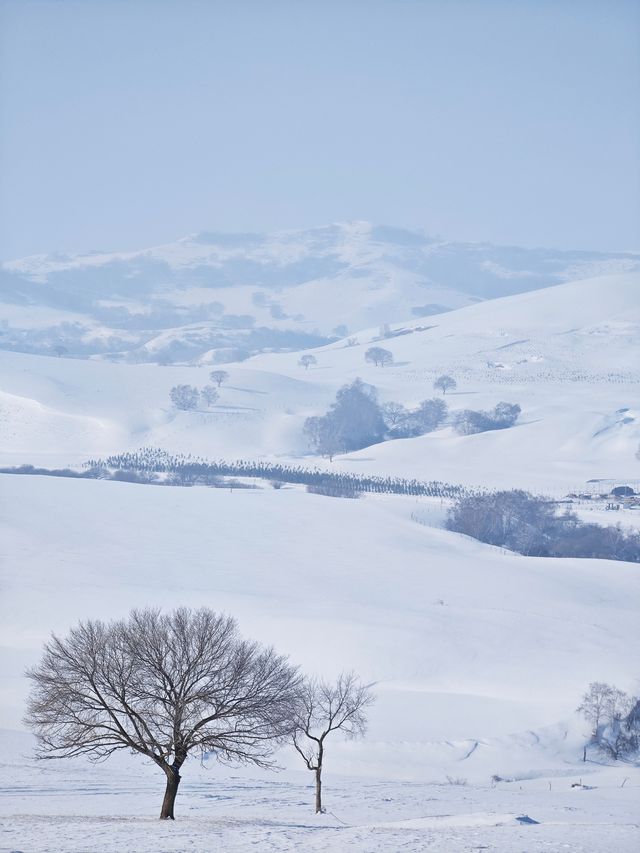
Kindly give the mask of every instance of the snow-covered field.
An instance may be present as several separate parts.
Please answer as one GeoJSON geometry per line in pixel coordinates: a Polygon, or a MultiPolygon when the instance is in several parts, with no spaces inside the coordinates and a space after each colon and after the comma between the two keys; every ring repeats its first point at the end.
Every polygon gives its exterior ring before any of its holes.
{"type": "MultiPolygon", "coordinates": [[[[640,645],[640,574],[636,564],[594,560],[526,558],[447,532],[439,526],[447,507],[438,500],[389,495],[342,500],[307,493],[301,488],[211,489],[0,475],[1,599],[0,603],[1,725],[0,851],[162,851],[255,850],[456,851],[630,853],[639,845],[640,767],[622,763],[606,767],[595,753],[581,763],[586,724],[574,712],[589,682],[602,679],[636,694],[640,689],[636,652],[640,645]],[[243,633],[278,647],[306,670],[329,678],[351,667],[377,688],[367,738],[359,743],[336,740],[328,749],[325,785],[327,816],[313,817],[309,777],[292,751],[282,750],[280,774],[186,763],[174,826],[155,821],[164,780],[138,757],[120,756],[94,768],[84,762],[36,763],[30,758],[31,740],[21,727],[26,691],[23,669],[35,662],[50,631],[64,632],[80,619],[117,617],[144,606],[204,605],[236,615],[243,633]],[[521,824],[523,814],[540,823],[521,824]]],[[[230,376],[212,410],[178,413],[169,405],[169,389],[180,382],[205,386],[210,366],[119,365],[103,361],[0,352],[0,463],[57,466],[149,445],[216,459],[267,459],[368,474],[381,473],[475,485],[526,487],[557,495],[583,488],[590,478],[639,479],[640,409],[640,279],[635,273],[570,283],[476,305],[392,328],[406,333],[377,342],[394,353],[394,366],[375,369],[362,358],[378,328],[313,351],[318,363],[306,371],[298,365],[299,353],[258,355],[246,362],[224,365],[230,376]],[[521,404],[523,414],[515,428],[469,436],[455,435],[449,426],[419,438],[388,442],[328,461],[309,455],[301,433],[305,416],[324,413],[339,387],[359,376],[378,387],[381,399],[413,405],[434,395],[432,381],[446,371],[459,385],[446,399],[451,408],[489,409],[501,400],[521,404]]],[[[614,514],[584,507],[579,512],[601,522],[638,523],[631,509],[614,514]]]]}
{"type": "Polygon", "coordinates": [[[268,776],[252,771],[231,771],[213,767],[190,766],[182,786],[176,822],[157,821],[160,781],[154,770],[133,761],[117,760],[94,769],[78,763],[33,768],[26,757],[30,744],[23,738],[3,737],[2,742],[2,769],[11,782],[0,789],[0,850],[15,853],[123,853],[167,853],[225,851],[318,851],[370,853],[423,853],[469,853],[480,850],[515,853],[636,853],[639,828],[637,813],[638,787],[637,771],[595,768],[587,777],[578,769],[559,776],[482,784],[449,784],[445,778],[424,782],[348,778],[331,775],[327,796],[327,814],[315,816],[310,808],[313,792],[303,773],[284,772],[268,776]],[[518,819],[527,816],[539,824],[521,823],[518,819]],[[582,779],[585,788],[571,788],[582,779]]]}
{"type": "MultiPolygon", "coordinates": [[[[204,850],[214,837],[230,851],[254,843],[261,849],[402,849],[471,850],[489,841],[493,850],[559,850],[569,841],[573,850],[632,850],[640,772],[632,767],[601,768],[596,760],[580,763],[585,724],[572,714],[588,681],[606,678],[630,690],[637,686],[632,649],[639,645],[640,576],[635,565],[602,561],[549,560],[520,557],[415,522],[410,517],[421,502],[393,497],[344,501],[310,495],[296,489],[237,491],[141,486],[32,477],[5,477],[1,535],[6,562],[2,604],[2,726],[18,728],[25,695],[22,668],[34,662],[50,628],[61,632],[80,618],[122,616],[133,606],[205,605],[236,614],[245,634],[276,644],[307,670],[329,676],[351,666],[378,686],[367,739],[359,743],[335,741],[329,754],[325,784],[329,818],[313,819],[308,786],[294,753],[281,753],[285,776],[239,775],[211,767],[204,775],[194,760],[185,766],[179,805],[191,849],[204,850]],[[522,826],[514,819],[524,812],[542,825],[522,826]],[[570,789],[580,778],[595,790],[570,789]],[[510,781],[490,786],[494,773],[510,781]]],[[[127,837],[128,849],[190,850],[164,829],[151,830],[163,782],[153,767],[139,786],[141,758],[120,759],[117,772],[110,766],[35,765],[14,755],[6,771],[1,803],[10,850],[119,850],[127,837]]]]}

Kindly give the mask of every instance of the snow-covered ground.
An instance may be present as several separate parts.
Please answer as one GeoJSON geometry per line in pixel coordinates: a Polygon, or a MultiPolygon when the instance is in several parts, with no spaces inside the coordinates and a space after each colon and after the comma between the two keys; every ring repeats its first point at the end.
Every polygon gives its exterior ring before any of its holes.
{"type": "Polygon", "coordinates": [[[34,764],[26,737],[9,734],[0,807],[4,816],[0,850],[206,850],[214,838],[225,850],[258,849],[470,850],[487,843],[495,850],[591,850],[632,850],[637,838],[634,811],[640,780],[638,768],[580,763],[585,724],[572,714],[588,681],[605,678],[629,690],[638,688],[633,648],[639,647],[640,576],[635,565],[603,561],[549,560],[520,557],[412,521],[422,502],[392,497],[343,501],[311,495],[294,488],[234,491],[4,476],[1,533],[5,563],[2,603],[2,669],[6,676],[0,709],[1,725],[19,728],[25,694],[23,668],[35,662],[49,630],[64,631],[80,618],[123,616],[132,606],[204,605],[236,614],[244,632],[287,651],[307,670],[329,676],[351,666],[378,686],[366,741],[331,744],[325,784],[329,817],[313,818],[308,783],[295,754],[286,750],[278,757],[287,772],[274,776],[255,771],[201,770],[196,760],[185,765],[178,830],[154,828],[163,778],[138,757],[122,757],[93,769],[83,762],[34,764]],[[541,823],[523,827],[515,819],[525,813],[541,823]],[[570,789],[580,778],[595,790],[570,789]],[[493,774],[511,780],[492,787],[493,774]]]}
{"type": "Polygon", "coordinates": [[[196,853],[262,851],[319,851],[365,853],[423,853],[467,853],[484,849],[504,853],[636,853],[639,829],[637,807],[640,782],[637,770],[602,768],[588,765],[537,778],[475,784],[452,778],[453,784],[426,769],[427,782],[396,782],[385,779],[356,779],[327,774],[326,790],[327,814],[315,816],[311,808],[313,791],[304,772],[259,773],[253,770],[232,771],[214,766],[188,765],[179,796],[175,823],[156,820],[162,786],[157,769],[123,758],[93,768],[79,762],[34,767],[29,755],[29,739],[1,731],[2,765],[6,781],[0,788],[0,851],[31,853],[177,853],[188,850],[196,853]],[[529,824],[517,820],[527,816],[539,823],[529,824]]]}
{"type": "MultiPolygon", "coordinates": [[[[622,763],[607,768],[595,754],[580,762],[587,726],[574,712],[589,682],[601,679],[638,694],[640,576],[637,565],[611,561],[526,558],[442,530],[446,505],[437,500],[390,495],[341,500],[306,493],[301,487],[213,490],[0,474],[1,599],[0,604],[0,724],[6,731],[0,749],[5,781],[0,788],[0,851],[120,851],[245,850],[464,851],[626,853],[637,849],[640,768],[622,763]],[[305,670],[329,677],[351,667],[377,686],[366,741],[331,744],[325,780],[327,816],[313,817],[308,779],[291,750],[281,751],[281,774],[186,764],[174,827],[156,822],[162,779],[138,757],[121,756],[95,768],[84,762],[34,763],[21,725],[26,691],[24,668],[34,663],[50,630],[65,633],[78,619],[117,617],[144,606],[204,605],[236,615],[243,632],[289,653],[305,670]],[[540,824],[517,822],[526,813],[540,824]]],[[[623,273],[489,301],[391,329],[404,334],[374,342],[392,351],[395,364],[381,370],[365,363],[363,354],[380,332],[377,328],[314,351],[318,363],[306,371],[297,363],[301,353],[265,354],[225,367],[230,375],[211,411],[177,412],[169,406],[169,389],[179,383],[207,385],[210,366],[163,367],[0,352],[0,463],[57,466],[149,445],[216,459],[267,459],[367,474],[381,473],[475,485],[526,487],[558,495],[583,488],[589,478],[638,479],[640,432],[640,277],[623,273]],[[378,387],[381,399],[412,405],[435,394],[432,381],[443,372],[454,374],[459,387],[445,398],[451,408],[489,409],[502,399],[523,406],[519,424],[511,429],[463,437],[446,428],[419,438],[383,443],[332,461],[309,456],[301,431],[305,416],[324,413],[339,387],[359,376],[378,387]]],[[[638,523],[631,509],[612,514],[585,504],[578,510],[588,521],[638,523]]]]}

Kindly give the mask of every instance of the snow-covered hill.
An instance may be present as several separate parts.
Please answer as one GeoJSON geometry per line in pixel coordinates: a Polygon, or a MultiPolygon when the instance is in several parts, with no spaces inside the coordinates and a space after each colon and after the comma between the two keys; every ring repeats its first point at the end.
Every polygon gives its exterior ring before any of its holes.
{"type": "Polygon", "coordinates": [[[458,388],[444,397],[452,412],[462,408],[492,409],[501,399],[522,406],[520,422],[512,429],[459,437],[449,426],[422,437],[388,442],[334,459],[333,468],[484,485],[524,486],[561,494],[580,488],[588,478],[640,478],[640,465],[634,456],[640,441],[640,277],[633,273],[584,280],[477,304],[422,321],[391,325],[390,336],[380,342],[378,327],[314,350],[317,363],[306,370],[299,365],[300,353],[262,354],[242,363],[226,365],[230,379],[222,386],[219,402],[209,410],[177,412],[168,401],[171,387],[182,382],[201,387],[208,382],[209,366],[164,367],[6,353],[0,356],[0,463],[60,465],[147,445],[216,458],[304,459],[308,463],[330,464],[311,458],[301,429],[307,416],[324,413],[339,387],[359,376],[377,387],[382,401],[396,400],[410,407],[434,395],[433,380],[442,373],[453,374],[458,388]],[[394,365],[379,369],[365,362],[364,353],[373,342],[393,352],[394,365]]]}
{"type": "Polygon", "coordinates": [[[344,337],[360,328],[398,322],[414,317],[430,317],[481,300],[529,291],[588,276],[640,269],[640,257],[632,254],[600,254],[448,242],[395,228],[357,222],[274,234],[197,234],[167,245],[130,253],[95,252],[76,256],[38,256],[5,263],[0,270],[2,331],[0,347],[20,351],[46,353],[62,347],[71,355],[103,354],[135,361],[187,362],[208,352],[211,359],[229,361],[265,349],[294,349],[321,344],[330,336],[344,337]]]}

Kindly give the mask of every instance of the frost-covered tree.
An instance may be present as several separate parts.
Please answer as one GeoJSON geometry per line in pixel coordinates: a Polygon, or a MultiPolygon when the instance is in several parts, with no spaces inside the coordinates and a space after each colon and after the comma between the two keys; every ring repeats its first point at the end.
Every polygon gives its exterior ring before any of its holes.
{"type": "Polygon", "coordinates": [[[306,680],[302,693],[297,713],[293,737],[294,746],[303,759],[307,768],[315,773],[315,813],[322,813],[322,773],[325,755],[325,741],[331,733],[339,731],[349,738],[363,736],[366,730],[366,709],[373,703],[375,698],[370,686],[361,684],[354,673],[340,675],[334,685],[315,679],[306,680]]]}
{"type": "Polygon", "coordinates": [[[588,690],[583,697],[582,702],[576,710],[582,714],[592,727],[592,738],[596,737],[601,724],[606,718],[609,705],[612,688],[609,684],[602,682],[591,682],[589,686],[588,690]]]}
{"type": "Polygon", "coordinates": [[[241,638],[233,618],[204,609],[179,609],[165,615],[156,610],[133,611],[127,620],[110,622],[90,621],[81,623],[64,638],[53,636],[45,646],[41,662],[27,673],[32,685],[26,721],[37,737],[37,755],[41,758],[61,758],[85,755],[97,762],[122,749],[144,755],[165,773],[166,787],[160,818],[174,819],[174,805],[181,778],[180,771],[188,756],[208,753],[225,762],[270,766],[274,745],[292,734],[302,682],[297,671],[282,655],[241,638]]]}
{"type": "Polygon", "coordinates": [[[337,392],[335,401],[325,416],[308,418],[305,422],[304,432],[310,444],[317,452],[331,457],[337,452],[349,452],[384,440],[386,429],[381,409],[378,404],[376,388],[357,379],[352,383],[344,386],[337,392]]]}
{"type": "Polygon", "coordinates": [[[182,384],[173,387],[170,392],[170,400],[177,409],[186,411],[196,409],[198,405],[200,397],[200,393],[196,387],[186,384],[182,384]]]}
{"type": "Polygon", "coordinates": [[[314,355],[308,354],[304,354],[299,358],[298,364],[308,370],[309,366],[317,364],[317,360],[314,355]]]}
{"type": "Polygon", "coordinates": [[[453,390],[457,387],[457,383],[455,379],[449,375],[442,375],[436,379],[433,384],[434,389],[442,391],[443,395],[448,391],[453,390]]]}
{"type": "Polygon", "coordinates": [[[591,726],[590,742],[596,744],[599,750],[613,760],[631,756],[638,752],[640,745],[640,700],[630,696],[613,685],[601,682],[592,682],[577,710],[583,714],[591,726]]]}
{"type": "Polygon", "coordinates": [[[380,347],[375,346],[367,349],[365,353],[365,361],[372,363],[376,366],[384,367],[385,366],[393,363],[393,355],[390,351],[380,347]]]}
{"type": "Polygon", "coordinates": [[[200,393],[203,403],[208,407],[213,406],[219,398],[219,392],[213,385],[208,385],[203,387],[200,393]]]}
{"type": "Polygon", "coordinates": [[[211,380],[216,384],[218,388],[224,383],[228,381],[229,377],[229,373],[224,370],[220,369],[218,370],[211,371],[209,375],[211,380]]]}
{"type": "Polygon", "coordinates": [[[309,444],[319,455],[328,457],[331,462],[335,454],[339,453],[343,449],[336,423],[327,415],[324,416],[313,416],[306,419],[303,428],[303,432],[309,444]]]}

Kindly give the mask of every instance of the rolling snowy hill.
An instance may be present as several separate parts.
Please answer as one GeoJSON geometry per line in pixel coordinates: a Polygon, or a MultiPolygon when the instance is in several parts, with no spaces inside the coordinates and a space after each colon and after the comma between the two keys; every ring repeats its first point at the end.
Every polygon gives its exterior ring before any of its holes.
{"type": "Polygon", "coordinates": [[[6,353],[0,357],[0,463],[60,465],[147,445],[214,458],[304,459],[307,464],[330,464],[312,457],[301,430],[306,416],[324,413],[339,386],[360,377],[378,387],[381,401],[395,400],[410,406],[435,395],[433,380],[442,373],[453,374],[458,384],[445,398],[452,412],[462,408],[489,409],[502,400],[520,404],[523,413],[515,428],[460,437],[449,426],[418,438],[388,442],[334,459],[333,468],[482,485],[524,486],[560,494],[581,488],[589,478],[640,478],[635,452],[640,442],[638,391],[640,384],[640,278],[635,273],[579,281],[470,306],[429,319],[391,326],[389,338],[379,342],[377,327],[313,351],[317,363],[306,371],[298,364],[300,353],[262,354],[242,363],[226,365],[230,378],[222,387],[219,401],[209,411],[177,412],[168,401],[171,387],[182,382],[201,387],[208,382],[209,366],[164,367],[6,353]],[[394,365],[379,369],[365,362],[364,353],[373,342],[393,352],[394,365]]]}
{"type": "Polygon", "coordinates": [[[532,290],[579,278],[640,269],[640,257],[632,254],[609,255],[449,242],[400,229],[356,222],[268,235],[200,233],[164,246],[128,253],[95,252],[76,256],[39,256],[3,263],[0,273],[2,298],[0,347],[19,351],[49,353],[59,347],[76,356],[99,354],[145,362],[187,362],[208,352],[212,360],[232,360],[266,349],[297,349],[322,343],[330,336],[343,337],[361,328],[431,316],[478,301],[532,290]]]}

